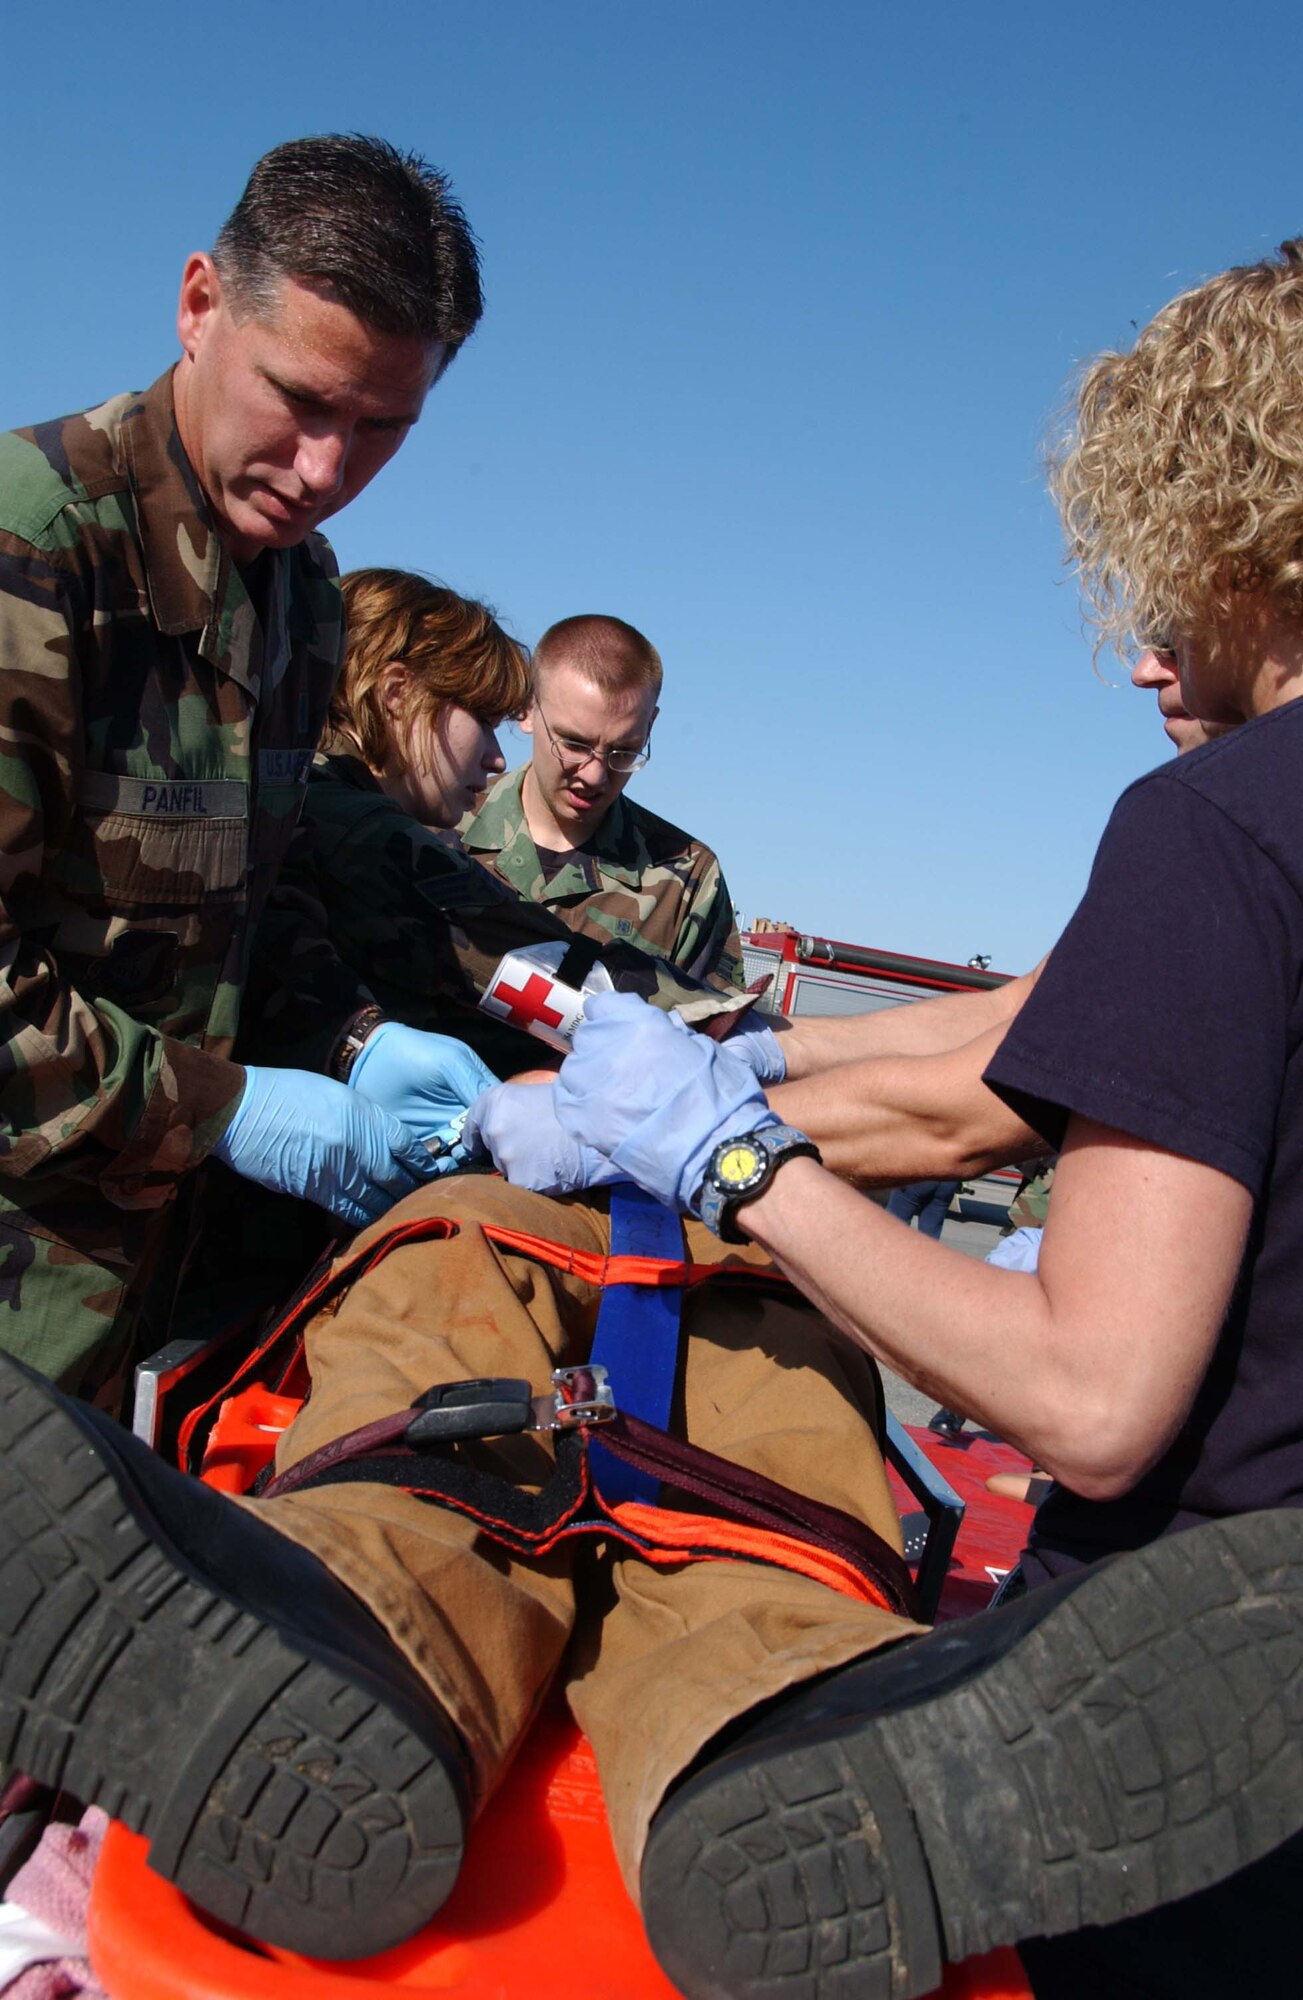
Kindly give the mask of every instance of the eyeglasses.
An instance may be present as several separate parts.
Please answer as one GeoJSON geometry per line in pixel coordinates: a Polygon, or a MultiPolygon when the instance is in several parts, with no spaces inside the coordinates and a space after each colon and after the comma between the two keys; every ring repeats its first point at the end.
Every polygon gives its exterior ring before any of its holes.
{"type": "Polygon", "coordinates": [[[605,750],[583,741],[555,735],[539,703],[535,699],[534,708],[543,724],[551,749],[564,771],[575,771],[594,758],[601,760],[612,773],[623,775],[629,774],[645,766],[650,757],[649,741],[640,749],[617,748],[605,750]]]}

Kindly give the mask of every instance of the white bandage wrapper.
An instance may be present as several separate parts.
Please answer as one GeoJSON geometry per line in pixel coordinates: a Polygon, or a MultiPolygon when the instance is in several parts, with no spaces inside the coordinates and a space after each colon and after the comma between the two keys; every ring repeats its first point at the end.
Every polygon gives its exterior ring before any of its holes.
{"type": "Polygon", "coordinates": [[[580,990],[559,981],[554,974],[570,946],[560,939],[504,954],[478,1004],[481,1010],[539,1039],[564,1054],[570,1050],[573,1034],[583,1016],[585,998],[592,993],[613,991],[613,984],[603,965],[593,964],[580,990]]]}

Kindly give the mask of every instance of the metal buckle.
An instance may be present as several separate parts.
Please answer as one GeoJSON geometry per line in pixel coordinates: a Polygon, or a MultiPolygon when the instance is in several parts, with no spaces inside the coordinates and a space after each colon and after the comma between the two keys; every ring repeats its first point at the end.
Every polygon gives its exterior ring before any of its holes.
{"type": "Polygon", "coordinates": [[[606,1368],[598,1363],[554,1370],[551,1379],[554,1386],[554,1395],[535,1398],[535,1408],[542,1420],[546,1406],[551,1408],[551,1421],[541,1421],[539,1427],[564,1430],[587,1424],[601,1424],[613,1418],[617,1411],[606,1368]]]}

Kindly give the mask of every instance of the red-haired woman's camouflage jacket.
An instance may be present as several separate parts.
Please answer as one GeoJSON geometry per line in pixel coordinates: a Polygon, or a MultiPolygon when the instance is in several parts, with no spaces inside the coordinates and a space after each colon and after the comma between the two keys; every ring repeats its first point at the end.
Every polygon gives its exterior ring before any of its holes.
{"type": "MultiPolygon", "coordinates": [[[[524,899],[445,836],[419,823],[387,796],[359,758],[335,751],[317,755],[309,781],[302,826],[258,932],[250,989],[250,1018],[240,1046],[252,1062],[326,1065],[353,989],[335,990],[350,966],[388,1013],[412,1026],[458,1036],[503,1076],[538,1064],[542,1045],[478,1009],[505,952],[574,938],[572,927],[553,911],[524,899]]],[[[637,995],[696,1024],[745,1010],[747,997],[723,978],[696,976],[599,928],[590,945],[590,960],[601,960],[616,990],[637,995]]]]}

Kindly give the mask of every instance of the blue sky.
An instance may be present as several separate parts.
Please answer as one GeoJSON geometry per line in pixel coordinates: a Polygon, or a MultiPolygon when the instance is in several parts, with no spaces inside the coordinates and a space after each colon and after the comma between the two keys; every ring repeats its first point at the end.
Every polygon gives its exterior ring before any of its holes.
{"type": "Polygon", "coordinates": [[[306,131],[366,129],[420,150],[450,172],[483,246],[489,311],[401,456],[331,529],[342,564],[411,564],[491,601],[522,638],[575,611],[614,611],[645,629],[665,654],[668,686],[652,759],[635,793],[718,848],[738,904],[818,933],[961,961],[979,949],[1014,971],[1039,956],[1072,911],[1110,804],[1127,781],[1168,754],[1148,697],[1095,676],[1038,466],[1046,422],[1080,360],[1131,335],[1174,290],[1303,230],[1303,129],[1287,87],[1303,48],[1298,7],[1137,4],[888,7],[840,0],[481,0],[474,6],[235,0],[209,10],[72,0],[58,9],[7,9],[0,109],[6,256],[0,307],[0,426],[46,418],[151,380],[175,355],[175,288],[186,252],[208,245],[259,152],[306,131]]]}

